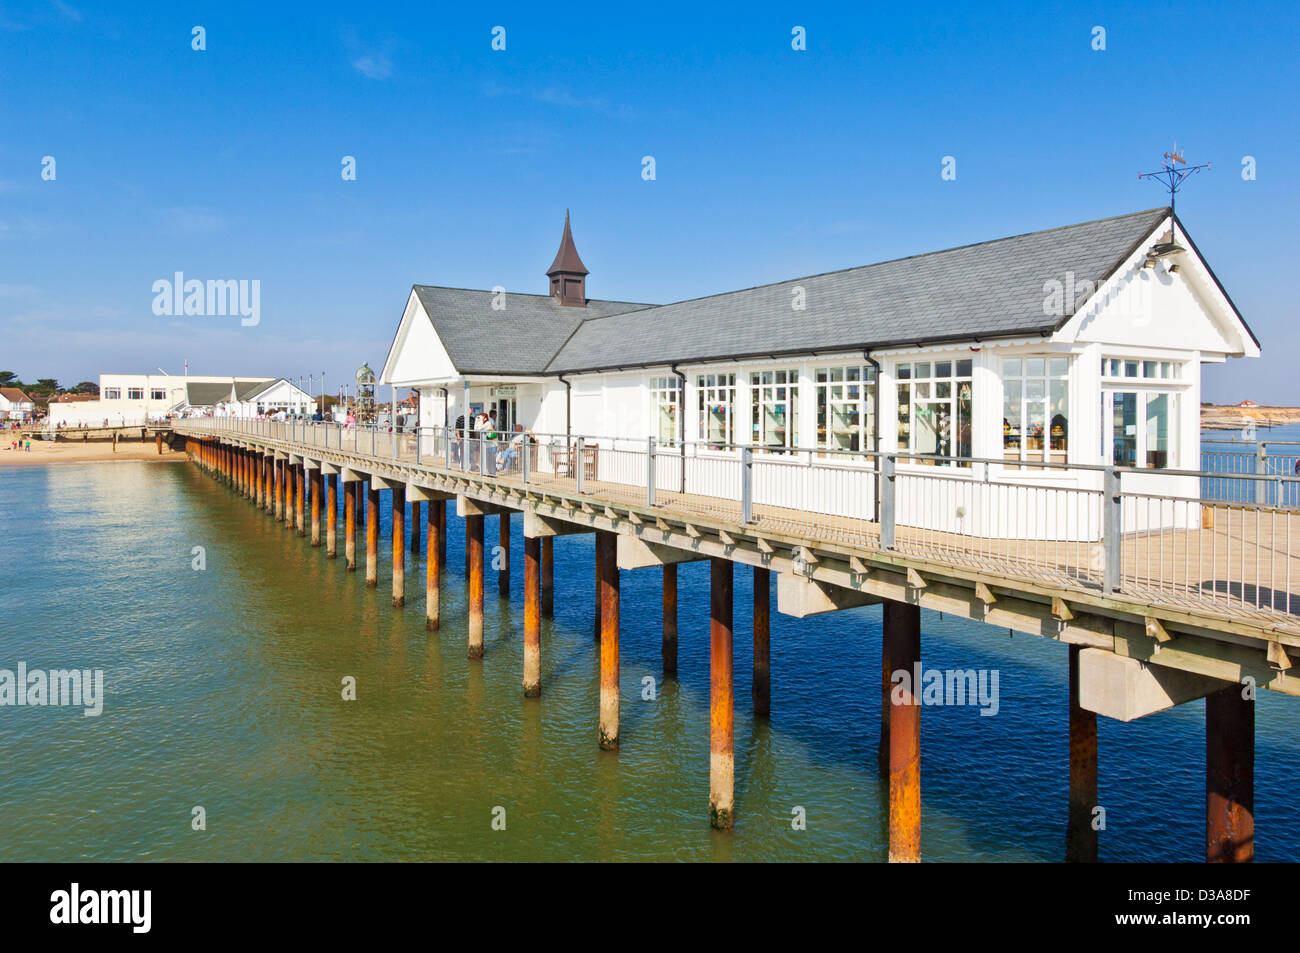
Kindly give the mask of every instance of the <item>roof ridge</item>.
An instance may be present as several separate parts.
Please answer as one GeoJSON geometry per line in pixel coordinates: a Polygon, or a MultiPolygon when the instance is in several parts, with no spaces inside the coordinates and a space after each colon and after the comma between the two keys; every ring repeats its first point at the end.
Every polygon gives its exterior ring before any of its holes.
{"type": "MultiPolygon", "coordinates": [[[[448,286],[414,283],[411,289],[423,288],[427,289],[471,292],[490,295],[495,293],[491,289],[469,288],[458,286],[448,286]]],[[[642,308],[655,307],[659,305],[643,302],[637,302],[613,299],[598,299],[588,298],[587,302],[594,302],[612,304],[627,304],[638,305],[642,308]]],[[[549,299],[553,299],[554,295],[523,292],[507,292],[510,296],[549,299]]],[[[567,310],[573,310],[571,306],[567,310]]]]}

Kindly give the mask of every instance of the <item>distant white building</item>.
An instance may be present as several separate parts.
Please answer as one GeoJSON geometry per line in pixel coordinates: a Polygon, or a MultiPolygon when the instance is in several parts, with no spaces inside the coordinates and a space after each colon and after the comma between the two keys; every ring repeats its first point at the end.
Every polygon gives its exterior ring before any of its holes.
{"type": "Polygon", "coordinates": [[[31,416],[35,408],[35,402],[19,388],[3,387],[0,391],[0,417],[10,420],[24,420],[31,416]]]}
{"type": "Polygon", "coordinates": [[[58,426],[135,425],[172,416],[219,415],[253,416],[282,409],[298,413],[310,413],[312,397],[282,378],[249,378],[206,376],[175,376],[163,374],[103,374],[99,376],[100,396],[98,400],[59,405],[51,409],[50,420],[58,426]]]}

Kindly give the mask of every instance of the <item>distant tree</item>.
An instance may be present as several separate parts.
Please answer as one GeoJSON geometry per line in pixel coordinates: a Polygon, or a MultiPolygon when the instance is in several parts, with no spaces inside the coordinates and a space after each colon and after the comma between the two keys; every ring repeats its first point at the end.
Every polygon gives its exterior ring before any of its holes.
{"type": "Polygon", "coordinates": [[[74,389],[74,393],[81,394],[89,394],[98,396],[99,392],[99,386],[96,382],[90,381],[84,381],[77,384],[74,389]]]}
{"type": "Polygon", "coordinates": [[[43,394],[48,394],[58,391],[58,385],[57,379],[49,378],[39,378],[33,386],[33,390],[43,394]]]}
{"type": "Polygon", "coordinates": [[[0,372],[0,386],[7,386],[22,387],[22,383],[14,372],[6,370],[0,372]]]}

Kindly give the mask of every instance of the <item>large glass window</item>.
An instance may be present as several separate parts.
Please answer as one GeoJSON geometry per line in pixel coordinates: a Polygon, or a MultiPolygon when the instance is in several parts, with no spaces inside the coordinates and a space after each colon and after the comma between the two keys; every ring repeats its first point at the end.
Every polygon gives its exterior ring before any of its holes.
{"type": "Polygon", "coordinates": [[[751,392],[751,442],[753,446],[781,450],[797,447],[798,395],[798,370],[765,370],[752,372],[750,376],[751,392]]]}
{"type": "Polygon", "coordinates": [[[816,371],[817,410],[817,447],[833,450],[860,451],[873,449],[876,390],[875,367],[856,366],[820,368],[816,371]]]}
{"type": "Polygon", "coordinates": [[[699,420],[699,439],[714,449],[721,449],[735,442],[734,410],[736,374],[699,374],[697,381],[699,420]]]}
{"type": "Polygon", "coordinates": [[[674,444],[680,439],[679,422],[681,395],[679,378],[675,376],[652,378],[650,383],[652,416],[651,431],[659,445],[674,444]]]}
{"type": "Polygon", "coordinates": [[[1139,360],[1107,357],[1101,360],[1101,374],[1103,378],[1118,379],[1130,379],[1134,378],[1168,380],[1177,380],[1181,378],[1182,363],[1174,361],[1139,360]]]}
{"type": "Polygon", "coordinates": [[[1066,462],[1068,454],[1069,409],[1068,394],[1069,357],[1033,357],[1009,358],[1002,361],[1004,400],[1003,434],[1005,458],[1010,460],[1066,462]]]}
{"type": "Polygon", "coordinates": [[[142,400],[144,397],[144,388],[134,387],[128,389],[128,399],[133,400],[142,400]]]}
{"type": "Polygon", "coordinates": [[[1108,462],[1116,466],[1163,469],[1177,467],[1177,445],[1179,394],[1166,392],[1119,391],[1103,393],[1103,421],[1106,427],[1103,446],[1109,444],[1108,462]]]}
{"type": "MultiPolygon", "coordinates": [[[[908,362],[896,365],[898,404],[898,445],[900,451],[914,451],[919,457],[928,455],[954,457],[971,457],[972,409],[971,359],[908,362]]],[[[932,461],[949,466],[948,461],[932,461]]],[[[914,458],[907,462],[919,462],[914,458]]]]}
{"type": "Polygon", "coordinates": [[[166,400],[166,391],[162,388],[152,388],[150,398],[152,400],[166,400]]]}
{"type": "Polygon", "coordinates": [[[108,388],[104,388],[103,399],[108,400],[117,400],[121,398],[121,389],[110,387],[108,388]]]}

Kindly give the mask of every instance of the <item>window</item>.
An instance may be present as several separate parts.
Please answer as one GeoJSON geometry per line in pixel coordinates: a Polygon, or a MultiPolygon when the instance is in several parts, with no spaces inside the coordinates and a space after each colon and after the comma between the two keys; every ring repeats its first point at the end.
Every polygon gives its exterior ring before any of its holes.
{"type": "Polygon", "coordinates": [[[144,388],[138,387],[128,388],[128,400],[143,400],[144,396],[144,388]]]}
{"type": "Polygon", "coordinates": [[[751,372],[751,442],[753,446],[783,450],[797,446],[798,370],[766,370],[751,372]]]}
{"type": "Polygon", "coordinates": [[[120,388],[104,388],[104,400],[117,400],[121,398],[121,392],[120,388]]]}
{"type": "Polygon", "coordinates": [[[1166,380],[1177,380],[1181,378],[1182,363],[1177,361],[1135,360],[1116,358],[1103,358],[1101,362],[1101,373],[1103,378],[1136,378],[1166,380]]]}
{"type": "Polygon", "coordinates": [[[713,449],[721,449],[734,443],[734,425],[733,421],[736,375],[731,373],[698,375],[697,380],[699,419],[699,439],[711,445],[713,449]]]}
{"type": "Polygon", "coordinates": [[[1004,359],[1002,363],[1004,398],[1003,438],[1004,442],[1004,457],[1008,460],[1066,462],[1068,454],[1068,387],[1069,357],[1035,357],[1004,359]]]}
{"type": "MultiPolygon", "coordinates": [[[[898,446],[900,451],[915,451],[917,455],[971,457],[972,407],[971,359],[959,360],[919,361],[897,365],[895,370],[898,398],[898,446]]],[[[930,461],[948,465],[947,461],[930,461]]]]}
{"type": "Polygon", "coordinates": [[[833,450],[860,451],[873,449],[876,388],[875,368],[870,366],[849,366],[845,367],[819,368],[816,372],[817,412],[817,447],[833,450]]]}
{"type": "Polygon", "coordinates": [[[1176,467],[1179,394],[1164,392],[1117,391],[1103,393],[1102,415],[1104,428],[1103,440],[1109,443],[1108,461],[1116,466],[1162,469],[1176,467]]]}
{"type": "Polygon", "coordinates": [[[164,388],[152,388],[151,390],[150,399],[157,401],[166,399],[166,392],[164,388]]]}
{"type": "Polygon", "coordinates": [[[652,378],[650,384],[652,414],[651,431],[659,445],[676,444],[680,440],[679,425],[679,412],[681,396],[679,378],[672,376],[652,378]]]}

